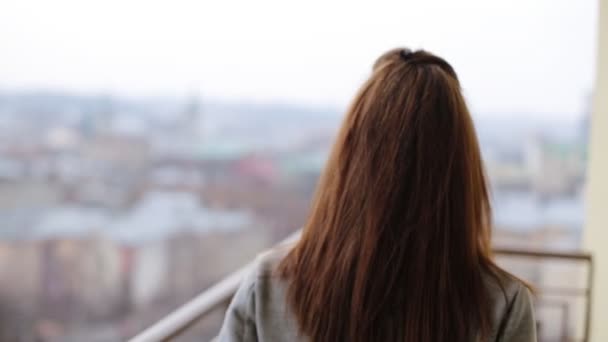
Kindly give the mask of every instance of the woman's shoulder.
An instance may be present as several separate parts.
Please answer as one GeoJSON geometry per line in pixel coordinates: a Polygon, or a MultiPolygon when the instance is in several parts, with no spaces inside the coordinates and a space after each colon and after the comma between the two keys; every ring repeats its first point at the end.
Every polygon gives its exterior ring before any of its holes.
{"type": "Polygon", "coordinates": [[[241,286],[247,288],[250,292],[257,293],[257,296],[262,295],[272,297],[283,295],[285,288],[284,281],[277,271],[280,264],[284,257],[288,254],[293,245],[280,245],[257,255],[248,271],[242,281],[241,286]]]}
{"type": "Polygon", "coordinates": [[[278,246],[276,246],[257,255],[255,262],[255,266],[257,273],[257,277],[277,277],[277,273],[276,270],[281,262],[293,248],[294,244],[283,244],[278,246]]]}
{"type": "Polygon", "coordinates": [[[490,273],[490,272],[484,273],[484,280],[490,296],[496,301],[505,305],[509,303],[517,296],[523,292],[529,292],[528,286],[521,280],[515,276],[501,269],[498,269],[490,273]]]}
{"type": "Polygon", "coordinates": [[[490,299],[493,303],[493,311],[494,321],[493,333],[494,337],[501,337],[510,336],[514,338],[506,340],[529,341],[536,341],[535,323],[532,293],[528,285],[521,280],[505,271],[499,269],[491,274],[485,274],[485,280],[490,299]]]}
{"type": "Polygon", "coordinates": [[[259,254],[245,272],[239,287],[227,311],[224,325],[220,334],[220,341],[300,341],[297,334],[297,325],[286,304],[285,296],[286,286],[276,271],[277,268],[284,256],[288,253],[289,249],[281,247],[259,254]]]}
{"type": "Polygon", "coordinates": [[[248,274],[241,285],[241,289],[246,293],[236,300],[235,306],[245,306],[241,303],[248,303],[251,321],[255,322],[258,340],[269,341],[298,341],[302,340],[299,336],[296,321],[286,302],[287,285],[277,271],[279,264],[290,250],[290,246],[281,246],[262,253],[257,256],[248,274]]]}
{"type": "Polygon", "coordinates": [[[265,282],[271,280],[277,281],[281,278],[278,273],[277,270],[281,262],[293,247],[293,243],[288,245],[280,245],[260,253],[256,257],[253,263],[251,271],[248,278],[249,281],[258,282],[265,282]]]}

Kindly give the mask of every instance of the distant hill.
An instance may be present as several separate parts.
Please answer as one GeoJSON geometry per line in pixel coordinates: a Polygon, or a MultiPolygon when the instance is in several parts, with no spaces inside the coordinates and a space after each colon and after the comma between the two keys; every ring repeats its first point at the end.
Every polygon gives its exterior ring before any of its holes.
{"type": "MultiPolygon", "coordinates": [[[[125,115],[134,115],[165,120],[172,120],[184,111],[191,98],[163,97],[148,97],[134,98],[110,94],[81,94],[39,90],[35,91],[0,91],[0,115],[17,114],[22,118],[31,115],[37,119],[49,116],[48,120],[60,120],[59,114],[67,112],[80,112],[84,114],[110,112],[125,115]]],[[[295,104],[258,103],[234,102],[202,98],[200,106],[205,123],[224,122],[237,122],[241,125],[258,126],[305,125],[309,127],[316,125],[327,127],[337,127],[344,113],[344,109],[325,107],[306,106],[295,104]]],[[[504,144],[520,142],[533,134],[540,134],[561,139],[573,139],[581,132],[582,122],[560,118],[552,119],[532,113],[515,113],[507,115],[503,113],[485,113],[474,116],[479,136],[482,141],[504,144]]]]}

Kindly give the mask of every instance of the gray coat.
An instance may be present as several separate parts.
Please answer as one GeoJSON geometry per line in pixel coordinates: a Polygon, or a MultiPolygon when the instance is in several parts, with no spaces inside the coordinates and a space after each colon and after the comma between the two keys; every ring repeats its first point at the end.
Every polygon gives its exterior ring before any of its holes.
{"type": "MultiPolygon", "coordinates": [[[[286,285],[273,271],[287,251],[283,248],[262,254],[256,260],[254,269],[245,278],[227,310],[225,318],[218,340],[224,342],[309,341],[298,333],[297,323],[286,302],[286,285]]],[[[536,341],[536,329],[531,294],[525,286],[515,279],[505,280],[506,297],[496,282],[488,279],[487,284],[494,301],[493,331],[490,341],[513,342],[529,342],[536,341]]]]}

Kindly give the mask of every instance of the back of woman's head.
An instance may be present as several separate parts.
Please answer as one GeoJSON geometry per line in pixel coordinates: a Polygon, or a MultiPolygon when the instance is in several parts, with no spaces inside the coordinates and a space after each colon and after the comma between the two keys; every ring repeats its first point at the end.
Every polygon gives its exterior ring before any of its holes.
{"type": "Polygon", "coordinates": [[[316,197],[301,240],[283,261],[279,270],[288,283],[288,302],[298,321],[301,332],[315,341],[459,341],[489,335],[491,304],[482,279],[484,272],[495,274],[499,271],[490,260],[489,241],[491,212],[479,148],[472,120],[465,104],[455,72],[446,61],[427,52],[396,49],[381,56],[374,65],[371,76],[362,87],[348,111],[327,166],[318,185],[316,197]]]}

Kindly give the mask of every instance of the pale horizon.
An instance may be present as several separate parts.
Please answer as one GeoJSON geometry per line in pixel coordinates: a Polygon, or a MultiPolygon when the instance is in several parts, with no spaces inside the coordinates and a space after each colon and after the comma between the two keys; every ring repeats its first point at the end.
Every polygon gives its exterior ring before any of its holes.
{"type": "Polygon", "coordinates": [[[194,92],[213,100],[252,103],[277,103],[313,107],[344,108],[368,73],[375,58],[385,50],[398,46],[426,49],[446,58],[457,70],[472,111],[479,114],[533,113],[542,117],[578,118],[585,111],[593,84],[595,60],[597,1],[514,1],[498,4],[475,0],[452,2],[445,1],[375,2],[365,5],[344,1],[328,3],[316,1],[293,5],[278,1],[202,3],[193,1],[165,3],[107,1],[90,3],[66,0],[50,2],[20,1],[0,5],[0,91],[39,90],[125,96],[186,96],[194,92]]]}

